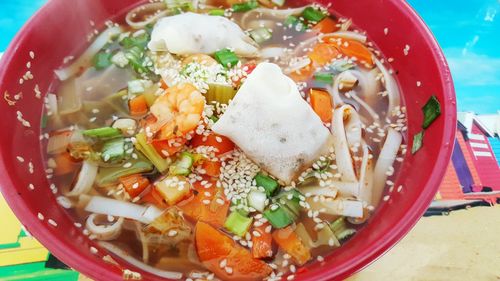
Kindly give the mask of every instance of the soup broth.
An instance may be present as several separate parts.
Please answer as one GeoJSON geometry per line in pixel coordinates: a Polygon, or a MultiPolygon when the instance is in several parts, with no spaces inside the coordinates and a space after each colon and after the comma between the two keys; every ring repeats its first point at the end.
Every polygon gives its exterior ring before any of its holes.
{"type": "MultiPolygon", "coordinates": [[[[108,23],[106,29],[94,37],[85,52],[56,71],[57,79],[46,99],[43,132],[49,134],[48,142],[43,141],[48,177],[54,194],[86,234],[105,250],[146,272],[172,279],[268,280],[292,279],[298,268],[335,253],[368,220],[381,201],[385,189],[393,189],[399,165],[406,150],[406,116],[398,86],[380,51],[352,22],[317,4],[292,8],[282,1],[237,2],[233,1],[184,2],[176,0],[144,4],[131,10],[122,23],[108,23]]],[[[123,262],[124,278],[140,278],[140,274],[127,270],[123,262]]]]}

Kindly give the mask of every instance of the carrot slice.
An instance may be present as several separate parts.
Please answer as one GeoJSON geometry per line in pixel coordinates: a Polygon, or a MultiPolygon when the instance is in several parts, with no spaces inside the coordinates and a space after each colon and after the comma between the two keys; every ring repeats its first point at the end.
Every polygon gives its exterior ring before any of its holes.
{"type": "Polygon", "coordinates": [[[161,139],[154,139],[151,143],[160,156],[164,158],[175,155],[177,153],[182,150],[183,146],[186,142],[186,138],[175,138],[175,140],[161,139]]]}
{"type": "Polygon", "coordinates": [[[196,134],[193,137],[190,142],[192,147],[206,146],[210,146],[215,148],[216,150],[215,154],[216,156],[224,154],[233,150],[235,147],[234,143],[228,138],[224,136],[215,134],[216,133],[212,133],[207,136],[200,135],[196,134]]]}
{"type": "Polygon", "coordinates": [[[169,88],[168,86],[163,79],[159,80],[162,81],[159,83],[161,83],[160,87],[165,90],[169,88]]]}
{"type": "Polygon", "coordinates": [[[260,258],[258,259],[273,257],[272,240],[272,236],[270,232],[266,232],[265,230],[270,224],[267,223],[258,227],[255,227],[253,231],[259,233],[259,236],[253,235],[252,238],[252,254],[254,258],[260,258]]]}
{"type": "Polygon", "coordinates": [[[317,43],[313,48],[313,49],[308,55],[311,60],[315,66],[320,67],[324,66],[330,63],[336,58],[337,58],[340,53],[339,51],[334,45],[326,43],[317,43]]]}
{"type": "Polygon", "coordinates": [[[361,65],[365,66],[369,68],[373,68],[374,64],[371,51],[362,43],[354,40],[345,39],[337,40],[333,37],[334,40],[328,40],[334,43],[331,43],[336,46],[345,57],[352,58],[352,57],[356,58],[356,62],[361,65]]]}
{"type": "Polygon", "coordinates": [[[213,177],[219,177],[221,168],[221,162],[219,161],[206,160],[202,162],[201,167],[203,169],[206,171],[206,175],[213,177]]]}
{"type": "Polygon", "coordinates": [[[282,249],[291,256],[294,261],[300,266],[304,265],[308,261],[311,259],[310,249],[304,245],[300,239],[290,226],[274,231],[272,235],[274,240],[279,246],[282,249]]]}
{"type": "Polygon", "coordinates": [[[197,222],[195,229],[195,243],[199,259],[207,268],[218,276],[221,280],[232,280],[253,281],[261,280],[270,274],[272,270],[266,263],[258,259],[254,259],[249,251],[238,245],[229,237],[209,224],[202,222],[197,222]],[[221,269],[220,262],[225,259],[226,266],[221,269]]]}
{"type": "Polygon", "coordinates": [[[67,152],[63,152],[65,153],[61,153],[54,156],[54,160],[56,164],[56,166],[54,170],[54,174],[59,176],[61,175],[65,175],[73,172],[77,169],[78,165],[74,165],[79,161],[77,161],[67,152]]]}
{"type": "Polygon", "coordinates": [[[201,181],[197,181],[193,183],[193,187],[197,193],[189,199],[182,202],[177,205],[183,212],[184,216],[195,222],[199,221],[203,221],[215,226],[219,227],[223,225],[226,219],[230,204],[224,197],[219,195],[220,200],[217,200],[218,189],[216,186],[216,180],[208,177],[203,177],[202,181],[206,181],[212,186],[206,187],[201,185],[201,181]]]}
{"type": "Polygon", "coordinates": [[[331,97],[329,93],[325,91],[321,90],[314,89],[310,89],[310,103],[312,108],[324,123],[330,123],[332,120],[332,113],[333,107],[331,97]]]}
{"type": "Polygon", "coordinates": [[[312,63],[310,63],[310,64],[296,71],[294,71],[288,74],[289,77],[296,82],[304,82],[308,80],[313,76],[314,70],[312,63]]]}
{"type": "Polygon", "coordinates": [[[133,116],[141,116],[147,113],[148,112],[148,108],[147,101],[144,95],[139,95],[130,100],[129,101],[129,106],[130,114],[133,116]]]}
{"type": "Polygon", "coordinates": [[[338,26],[338,22],[329,17],[326,17],[322,20],[312,28],[313,30],[314,31],[325,34],[328,33],[332,33],[337,31],[341,28],[338,26]]]}
{"type": "Polygon", "coordinates": [[[132,175],[131,175],[119,178],[120,183],[124,186],[125,191],[129,194],[131,198],[135,198],[136,197],[144,191],[150,184],[150,180],[144,177],[140,174],[134,174],[132,175]]]}
{"type": "Polygon", "coordinates": [[[163,198],[158,192],[155,187],[150,189],[152,190],[141,198],[141,202],[144,202],[152,204],[160,208],[161,209],[165,209],[169,207],[167,203],[165,202],[163,198]]]}

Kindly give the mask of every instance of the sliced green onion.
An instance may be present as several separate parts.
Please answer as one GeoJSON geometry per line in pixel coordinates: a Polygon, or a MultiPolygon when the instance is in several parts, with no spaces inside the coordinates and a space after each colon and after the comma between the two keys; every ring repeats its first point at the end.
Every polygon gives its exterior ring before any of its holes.
{"type": "Polygon", "coordinates": [[[307,29],[307,25],[300,19],[295,16],[291,15],[287,17],[284,22],[285,26],[289,28],[293,28],[297,30],[298,31],[304,31],[307,29]]]}
{"type": "Polygon", "coordinates": [[[290,217],[295,220],[299,218],[300,214],[300,196],[302,195],[298,190],[294,189],[293,189],[289,191],[280,192],[282,193],[278,194],[276,198],[279,203],[285,210],[289,212],[290,217]]]}
{"type": "Polygon", "coordinates": [[[213,102],[217,102],[221,104],[229,104],[229,101],[233,99],[236,94],[237,91],[231,86],[227,85],[215,84],[209,84],[209,88],[205,96],[208,104],[212,103],[213,102]]]}
{"type": "Polygon", "coordinates": [[[225,10],[223,9],[213,9],[211,10],[210,10],[208,14],[210,15],[217,16],[224,16],[225,14],[225,10]]]}
{"type": "Polygon", "coordinates": [[[356,230],[351,228],[349,229],[347,229],[337,234],[336,236],[339,241],[342,241],[347,239],[356,233],[356,230]]]}
{"type": "Polygon", "coordinates": [[[263,187],[267,196],[270,197],[272,196],[274,192],[278,189],[279,185],[277,181],[270,177],[260,172],[253,178],[255,179],[257,187],[263,187]]]}
{"type": "Polygon", "coordinates": [[[336,75],[348,70],[353,69],[356,65],[346,60],[336,60],[328,67],[334,72],[332,73],[336,75]]]}
{"type": "Polygon", "coordinates": [[[412,149],[412,154],[414,154],[419,150],[420,150],[423,145],[424,132],[422,129],[422,131],[414,135],[412,149]]]}
{"type": "Polygon", "coordinates": [[[158,170],[159,172],[163,173],[168,170],[168,168],[170,164],[167,160],[162,158],[151,144],[148,143],[146,137],[144,133],[140,133],[136,135],[136,141],[135,145],[136,149],[143,153],[153,164],[158,170]]]}
{"type": "Polygon", "coordinates": [[[144,55],[142,47],[134,46],[125,53],[125,57],[129,62],[130,66],[132,66],[135,71],[140,74],[145,73],[149,73],[149,69],[148,68],[144,66],[144,55]]]}
{"type": "Polygon", "coordinates": [[[224,226],[227,230],[236,235],[242,237],[247,233],[252,223],[253,219],[248,217],[244,216],[238,212],[232,212],[227,218],[224,224],[224,226]]]}
{"type": "Polygon", "coordinates": [[[342,217],[329,224],[329,226],[335,236],[338,240],[344,240],[356,233],[356,230],[349,228],[348,227],[346,222],[345,217],[342,217]]]}
{"type": "Polygon", "coordinates": [[[184,11],[188,11],[193,10],[193,6],[191,1],[183,0],[164,0],[165,5],[166,3],[167,8],[172,10],[176,10],[180,12],[184,11]]]}
{"type": "Polygon", "coordinates": [[[293,219],[291,218],[289,214],[283,207],[276,204],[272,204],[271,207],[266,210],[263,214],[265,218],[269,221],[274,228],[283,228],[293,223],[293,219]]]}
{"type": "MultiPolygon", "coordinates": [[[[48,119],[48,115],[46,115],[44,114],[41,119],[41,128],[43,129],[47,127],[48,119]]],[[[215,120],[214,122],[216,122],[215,120]]]]}
{"type": "Polygon", "coordinates": [[[314,75],[314,79],[319,82],[327,84],[332,84],[333,82],[333,76],[335,76],[331,73],[327,73],[322,72],[318,73],[315,73],[314,75]]]}
{"type": "Polygon", "coordinates": [[[429,127],[441,113],[441,109],[439,101],[437,100],[436,96],[433,95],[427,102],[422,109],[424,114],[424,119],[423,126],[421,126],[425,129],[429,127]]]}
{"type": "Polygon", "coordinates": [[[123,38],[120,42],[120,45],[124,47],[125,49],[129,49],[134,47],[138,47],[143,49],[147,44],[150,41],[148,32],[145,32],[141,34],[141,35],[133,37],[127,37],[123,38]]]}
{"type": "Polygon", "coordinates": [[[255,29],[250,31],[249,33],[252,38],[256,42],[260,44],[270,39],[271,39],[272,35],[268,28],[262,27],[255,29]]]}
{"type": "Polygon", "coordinates": [[[116,139],[107,140],[109,141],[105,142],[102,148],[101,158],[102,158],[104,162],[118,162],[124,159],[125,155],[126,148],[125,147],[125,142],[124,138],[114,138],[116,139]]]}
{"type": "Polygon", "coordinates": [[[248,203],[248,205],[258,211],[263,212],[266,206],[266,202],[267,198],[266,193],[254,190],[249,193],[247,197],[248,203]]]}
{"type": "Polygon", "coordinates": [[[102,127],[100,128],[85,130],[82,133],[84,136],[102,138],[109,138],[119,136],[121,135],[121,131],[118,129],[110,127],[102,127]]]}
{"type": "Polygon", "coordinates": [[[305,20],[313,22],[318,22],[322,20],[322,19],[326,17],[326,15],[321,11],[312,7],[308,7],[306,8],[305,8],[302,14],[302,16],[305,20]]]}
{"type": "Polygon", "coordinates": [[[142,173],[152,171],[154,167],[141,153],[138,153],[138,160],[130,159],[131,166],[127,168],[121,166],[115,167],[100,167],[96,179],[96,184],[99,186],[105,186],[117,183],[120,177],[128,176],[134,174],[142,173]]]}
{"type": "Polygon", "coordinates": [[[248,216],[250,212],[248,207],[248,203],[247,200],[240,199],[236,199],[234,203],[232,200],[231,206],[231,210],[239,212],[240,214],[244,216],[248,216]]]}
{"type": "Polygon", "coordinates": [[[220,119],[214,115],[211,116],[207,118],[209,119],[213,122],[215,123],[220,119]]]}
{"type": "Polygon", "coordinates": [[[100,70],[104,69],[108,67],[112,64],[111,59],[112,55],[111,53],[103,52],[98,52],[94,57],[94,65],[95,69],[100,70]]]}
{"type": "Polygon", "coordinates": [[[233,12],[244,12],[252,10],[258,7],[259,5],[257,1],[248,1],[248,2],[233,4],[232,7],[233,12]]]}
{"type": "Polygon", "coordinates": [[[179,159],[170,167],[170,169],[169,173],[172,175],[181,175],[186,176],[190,174],[191,172],[191,168],[193,165],[195,159],[194,158],[193,154],[192,154],[188,152],[182,152],[180,155],[179,159]]]}
{"type": "Polygon", "coordinates": [[[239,59],[234,52],[228,49],[224,49],[219,51],[215,52],[214,56],[216,60],[226,68],[230,68],[236,65],[239,61],[239,59]]]}

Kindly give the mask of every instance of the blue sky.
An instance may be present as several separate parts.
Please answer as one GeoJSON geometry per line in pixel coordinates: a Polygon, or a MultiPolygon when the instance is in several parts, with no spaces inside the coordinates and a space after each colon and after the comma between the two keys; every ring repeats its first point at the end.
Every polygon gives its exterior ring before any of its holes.
{"type": "MultiPolygon", "coordinates": [[[[458,101],[459,111],[473,111],[479,113],[496,113],[500,108],[500,0],[444,0],[436,1],[408,0],[424,19],[434,33],[444,51],[450,65],[455,84],[458,101]]],[[[0,51],[4,50],[17,31],[30,15],[43,4],[46,0],[0,0],[0,51]]]]}

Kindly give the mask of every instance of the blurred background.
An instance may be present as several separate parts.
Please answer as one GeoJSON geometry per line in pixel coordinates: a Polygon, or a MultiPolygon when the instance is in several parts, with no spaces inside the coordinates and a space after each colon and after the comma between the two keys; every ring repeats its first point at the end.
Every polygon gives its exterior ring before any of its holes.
{"type": "MultiPolygon", "coordinates": [[[[458,101],[459,119],[454,153],[439,191],[426,214],[409,234],[383,257],[349,280],[500,280],[500,206],[500,174],[500,48],[500,0],[478,0],[430,1],[409,0],[410,5],[414,7],[431,29],[444,51],[454,79],[458,101]]],[[[2,227],[0,234],[0,280],[85,280],[86,278],[67,268],[26,232],[0,196],[0,219],[2,227]]],[[[8,47],[9,43],[28,18],[44,4],[47,0],[0,0],[0,53],[8,47]]]]}

